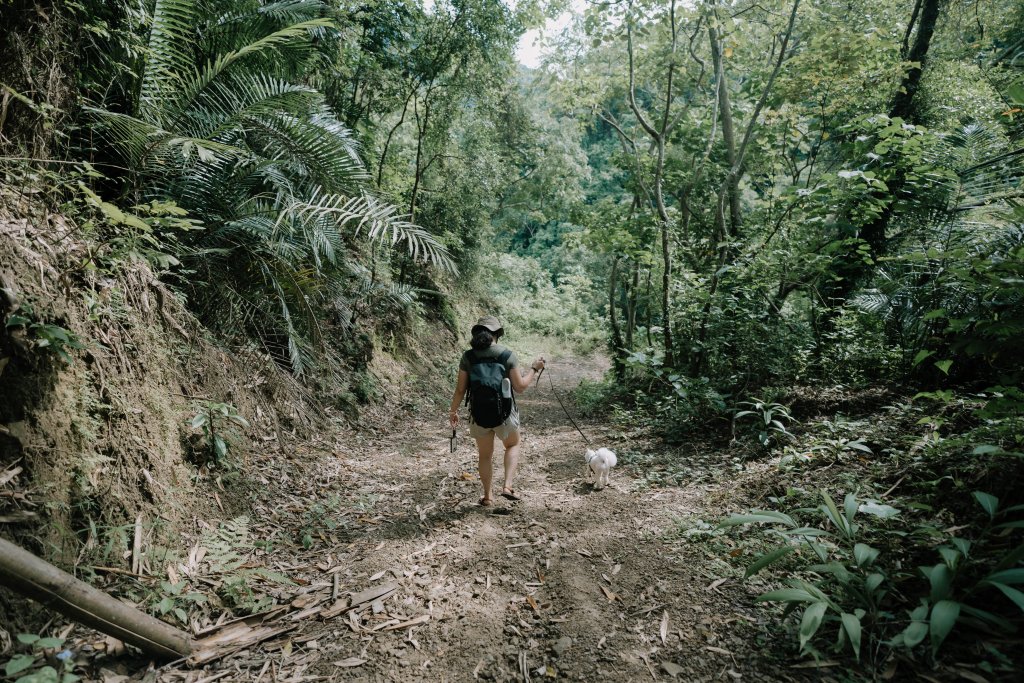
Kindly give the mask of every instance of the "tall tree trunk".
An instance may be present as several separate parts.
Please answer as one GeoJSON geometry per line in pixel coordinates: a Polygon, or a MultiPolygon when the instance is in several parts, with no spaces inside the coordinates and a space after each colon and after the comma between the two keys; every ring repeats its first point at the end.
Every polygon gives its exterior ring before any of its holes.
{"type": "MultiPolygon", "coordinates": [[[[846,302],[858,286],[873,270],[873,266],[865,262],[861,253],[852,249],[837,258],[832,268],[831,279],[818,287],[819,299],[826,309],[836,309],[846,302]]],[[[896,213],[896,204],[906,184],[905,174],[899,172],[887,182],[891,200],[874,220],[860,228],[858,236],[868,245],[870,255],[874,259],[885,255],[887,251],[887,233],[889,225],[896,213]]],[[[924,66],[940,11],[940,0],[922,0],[920,7],[920,16],[913,44],[907,56],[908,60],[924,66]]],[[[916,66],[908,70],[893,96],[889,115],[913,122],[917,116],[915,94],[919,87],[923,69],[916,66]]],[[[820,327],[827,332],[834,320],[834,315],[827,310],[820,317],[820,327]]],[[[906,34],[909,38],[916,15],[917,7],[910,20],[906,34]]],[[[845,235],[839,234],[836,239],[842,239],[845,235]]]]}
{"type": "MultiPolygon", "coordinates": [[[[907,57],[907,61],[918,64],[909,68],[893,98],[889,114],[892,117],[899,117],[911,122],[915,121],[917,112],[913,97],[919,88],[931,41],[940,12],[940,0],[923,0],[919,23],[913,44],[907,57]]],[[[911,24],[915,21],[912,15],[911,24]]]]}
{"type": "Polygon", "coordinates": [[[718,201],[723,202],[728,199],[731,226],[732,230],[728,230],[724,222],[720,225],[716,222],[717,242],[726,242],[730,234],[738,236],[742,219],[740,210],[738,189],[739,175],[738,169],[735,173],[731,170],[737,168],[737,155],[731,104],[728,88],[724,81],[724,68],[721,42],[715,27],[710,25],[708,30],[711,48],[714,70],[717,77],[718,108],[722,131],[722,137],[726,152],[726,158],[730,171],[720,190],[721,197],[718,201]]]}
{"type": "Polygon", "coordinates": [[[424,113],[421,125],[417,101],[413,103],[417,124],[417,140],[414,169],[414,182],[411,192],[409,210],[409,222],[415,222],[415,215],[416,203],[424,169],[422,162],[424,140],[427,134],[431,110],[430,99],[431,89],[427,88],[424,99],[424,113]]]}
{"type": "Polygon", "coordinates": [[[645,324],[646,342],[648,346],[653,346],[651,334],[651,327],[653,323],[653,308],[651,300],[651,290],[652,268],[648,268],[646,274],[645,314],[645,324]]]}
{"type": "Polygon", "coordinates": [[[623,359],[623,343],[621,331],[616,312],[616,294],[620,256],[614,256],[609,277],[608,301],[609,305],[609,319],[612,335],[612,356],[613,368],[616,378],[621,381],[625,375],[625,367],[623,359]]]}
{"type": "Polygon", "coordinates": [[[390,129],[385,141],[378,163],[377,174],[377,185],[379,189],[382,182],[382,175],[390,145],[394,135],[404,122],[408,110],[408,106],[415,94],[418,88],[418,83],[410,91],[404,102],[401,115],[399,121],[390,129]]]}
{"type": "Polygon", "coordinates": [[[632,264],[632,276],[629,284],[626,288],[626,349],[631,350],[634,348],[634,332],[636,323],[637,305],[637,292],[639,288],[639,264],[634,260],[632,264]]]}

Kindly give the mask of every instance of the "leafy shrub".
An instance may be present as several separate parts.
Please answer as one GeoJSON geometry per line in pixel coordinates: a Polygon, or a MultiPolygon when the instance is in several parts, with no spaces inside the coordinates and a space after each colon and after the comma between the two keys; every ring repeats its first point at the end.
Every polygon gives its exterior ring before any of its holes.
{"type": "Polygon", "coordinates": [[[65,639],[52,637],[41,637],[35,634],[22,634],[17,635],[17,642],[28,647],[31,652],[15,654],[4,665],[4,674],[16,683],[74,683],[81,678],[73,672],[74,664],[72,651],[61,649],[65,639]],[[54,655],[60,670],[45,663],[44,655],[46,650],[61,650],[54,655]]]}
{"type": "Polygon", "coordinates": [[[776,402],[769,402],[755,397],[753,400],[740,402],[737,410],[733,413],[734,439],[737,425],[749,427],[762,447],[769,448],[778,441],[784,439],[789,440],[793,437],[787,430],[787,425],[794,421],[787,406],[776,402]]]}
{"type": "Polygon", "coordinates": [[[236,433],[234,426],[249,427],[248,423],[238,412],[236,407],[228,403],[212,402],[203,402],[190,423],[191,428],[201,430],[202,442],[201,448],[205,455],[203,464],[211,463],[218,466],[225,464],[229,449],[229,442],[236,433]]]}
{"type": "Polygon", "coordinates": [[[848,493],[840,508],[826,491],[821,492],[822,505],[786,513],[764,509],[733,515],[721,522],[721,528],[760,523],[771,526],[767,532],[782,542],[747,565],[745,579],[788,557],[799,558],[785,570],[787,587],[762,594],[757,601],[784,603],[784,616],[802,608],[797,634],[800,651],[818,656],[826,635],[833,634],[833,651],[850,650],[858,660],[863,656],[883,659],[888,650],[915,650],[927,640],[931,657],[936,658],[956,625],[1000,633],[1012,633],[1022,619],[1005,615],[1006,609],[1024,611],[1024,593],[1016,587],[1024,583],[1024,544],[1006,547],[1004,535],[1024,526],[1024,505],[1001,508],[998,498],[982,491],[972,493],[985,514],[980,523],[954,526],[942,532],[928,525],[914,525],[905,520],[902,528],[895,528],[885,521],[902,515],[896,508],[848,493]],[[937,551],[939,563],[912,565],[937,551]],[[944,542],[935,547],[936,536],[944,542]]]}
{"type": "Polygon", "coordinates": [[[7,318],[6,325],[7,330],[22,330],[33,347],[55,354],[65,362],[69,363],[73,360],[68,349],[80,350],[86,347],[73,332],[59,325],[42,321],[37,316],[33,307],[27,303],[23,303],[7,318]]]}

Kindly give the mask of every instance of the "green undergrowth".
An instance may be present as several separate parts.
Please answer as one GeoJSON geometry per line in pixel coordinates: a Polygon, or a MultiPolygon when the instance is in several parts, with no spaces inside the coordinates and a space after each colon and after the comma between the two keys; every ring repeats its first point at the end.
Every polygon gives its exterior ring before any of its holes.
{"type": "Polygon", "coordinates": [[[866,678],[897,670],[903,678],[925,670],[952,672],[955,666],[988,680],[1010,678],[1021,657],[1011,645],[1024,625],[1024,497],[1017,484],[1024,473],[1024,419],[1010,389],[965,395],[927,393],[859,418],[837,416],[811,421],[768,453],[768,465],[737,476],[725,495],[737,512],[726,517],[682,520],[666,541],[704,544],[710,554],[726,561],[742,578],[751,600],[762,604],[793,638],[781,647],[815,659],[844,659],[866,678]]]}

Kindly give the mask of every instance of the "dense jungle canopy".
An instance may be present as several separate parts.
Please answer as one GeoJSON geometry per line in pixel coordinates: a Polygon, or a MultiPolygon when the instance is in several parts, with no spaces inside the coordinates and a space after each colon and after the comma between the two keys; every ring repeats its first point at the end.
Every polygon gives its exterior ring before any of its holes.
{"type": "MultiPolygon", "coordinates": [[[[712,481],[724,493],[670,508],[655,538],[701,545],[738,586],[728,599],[751,609],[751,634],[773,654],[728,674],[842,679],[1015,680],[1020,674],[1024,591],[1024,120],[1024,5],[1018,0],[278,0],[0,0],[0,425],[0,534],[186,630],[212,624],[211,599],[235,617],[288,601],[236,572],[256,555],[231,555],[216,588],[174,568],[209,531],[189,518],[222,519],[220,551],[249,542],[236,524],[263,486],[303,477],[260,454],[273,448],[311,454],[387,433],[386,422],[441,418],[471,322],[487,311],[499,315],[520,352],[557,354],[550,369],[578,414],[620,453],[623,487],[642,510],[661,489],[683,497],[712,481]],[[160,577],[163,586],[115,586],[118,571],[160,577]],[[166,562],[138,565],[140,535],[162,550],[166,562]],[[785,669],[799,659],[826,668],[785,669]]],[[[0,607],[13,626],[0,639],[10,681],[104,679],[85,663],[60,665],[32,638],[64,639],[24,603],[3,592],[0,607]]],[[[310,498],[294,511],[293,547],[326,551],[346,503],[310,498]]],[[[696,656],[679,630],[679,654],[635,655],[636,670],[578,669],[592,677],[714,677],[673,663],[696,656]]],[[[496,680],[573,676],[524,647],[487,674],[496,680]]],[[[654,621],[643,647],[670,647],[669,612],[637,602],[622,613],[654,621]]],[[[661,573],[655,561],[638,581],[637,595],[661,573]]],[[[724,642],[707,638],[698,651],[711,658],[724,642]]],[[[599,573],[609,605],[616,574],[599,573]]],[[[273,555],[266,537],[246,548],[273,555]]],[[[486,568],[466,574],[492,587],[486,568]]],[[[453,681],[472,677],[449,661],[453,681]]],[[[437,671],[401,680],[441,680],[437,671]]]]}

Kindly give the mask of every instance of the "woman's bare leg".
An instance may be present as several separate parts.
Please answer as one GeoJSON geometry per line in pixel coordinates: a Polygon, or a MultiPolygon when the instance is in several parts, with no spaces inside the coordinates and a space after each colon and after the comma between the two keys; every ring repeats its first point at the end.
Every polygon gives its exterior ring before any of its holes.
{"type": "Polygon", "coordinates": [[[494,434],[489,432],[486,436],[475,438],[479,458],[478,462],[479,474],[484,493],[483,500],[489,502],[493,499],[491,493],[492,489],[493,469],[492,459],[494,447],[494,434]]]}
{"type": "Polygon", "coordinates": [[[502,442],[505,448],[503,463],[504,465],[504,479],[503,490],[513,491],[513,482],[518,466],[518,462],[520,447],[520,436],[518,431],[512,433],[509,437],[502,442]]]}

